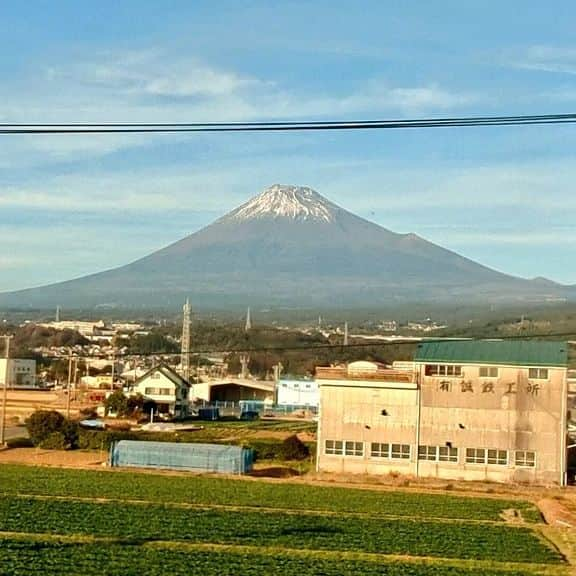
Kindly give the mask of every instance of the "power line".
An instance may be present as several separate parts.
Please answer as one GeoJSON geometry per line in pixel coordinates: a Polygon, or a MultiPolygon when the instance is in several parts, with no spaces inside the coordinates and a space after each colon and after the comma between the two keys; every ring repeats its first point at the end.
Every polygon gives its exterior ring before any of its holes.
{"type": "Polygon", "coordinates": [[[0,124],[0,135],[62,135],[87,134],[132,133],[231,132],[298,131],[357,130],[458,127],[517,126],[525,125],[568,124],[576,123],[576,114],[565,114],[524,115],[514,116],[487,116],[409,119],[343,121],[332,120],[316,121],[227,122],[183,123],[51,123],[4,123],[0,124]]]}
{"type": "MultiPolygon", "coordinates": [[[[571,336],[576,337],[576,330],[571,332],[524,335],[512,335],[496,337],[475,338],[471,337],[457,337],[414,339],[404,339],[396,341],[376,341],[357,343],[349,343],[346,347],[342,344],[334,344],[328,343],[309,346],[285,346],[263,347],[227,348],[213,348],[190,350],[190,354],[198,355],[216,353],[224,354],[241,353],[254,353],[291,352],[298,351],[312,353],[316,350],[339,350],[343,351],[355,348],[369,348],[402,345],[416,345],[420,343],[483,340],[490,341],[513,340],[530,340],[538,338],[555,338],[571,336]]],[[[163,357],[179,356],[181,352],[167,352],[155,351],[153,352],[134,352],[116,353],[116,358],[165,356],[163,357]]],[[[80,354],[79,357],[108,357],[105,353],[97,354],[80,354]]],[[[59,355],[52,358],[64,358],[68,355],[59,355]]]]}

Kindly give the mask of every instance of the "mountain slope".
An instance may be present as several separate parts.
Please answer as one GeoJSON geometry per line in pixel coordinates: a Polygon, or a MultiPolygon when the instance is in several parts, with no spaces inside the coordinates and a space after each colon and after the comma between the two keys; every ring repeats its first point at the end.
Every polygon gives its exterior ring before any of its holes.
{"type": "Polygon", "coordinates": [[[548,281],[529,281],[497,272],[429,242],[413,234],[398,234],[356,216],[332,203],[310,188],[275,185],[203,229],[167,247],[123,267],[58,284],[0,295],[0,305],[46,307],[64,303],[68,307],[89,307],[101,305],[128,306],[177,306],[188,296],[199,305],[222,307],[229,305],[255,303],[267,305],[366,306],[415,301],[478,300],[492,301],[525,299],[536,300],[565,295],[568,289],[548,281]]]}

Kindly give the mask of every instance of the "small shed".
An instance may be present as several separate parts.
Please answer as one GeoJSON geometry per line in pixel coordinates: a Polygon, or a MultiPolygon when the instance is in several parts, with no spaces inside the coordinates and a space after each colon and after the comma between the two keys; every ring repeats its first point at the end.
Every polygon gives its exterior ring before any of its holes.
{"type": "Polygon", "coordinates": [[[199,472],[215,472],[231,474],[243,474],[251,471],[254,458],[253,450],[237,446],[212,444],[163,442],[122,440],[113,444],[110,449],[109,464],[113,467],[128,467],[151,468],[194,471],[199,472]]]}

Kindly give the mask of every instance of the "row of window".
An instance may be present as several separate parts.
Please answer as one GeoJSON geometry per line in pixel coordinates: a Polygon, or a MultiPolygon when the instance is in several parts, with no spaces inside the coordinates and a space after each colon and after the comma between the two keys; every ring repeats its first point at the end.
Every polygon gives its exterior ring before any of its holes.
{"type": "MultiPolygon", "coordinates": [[[[482,464],[506,466],[510,463],[509,452],[505,450],[480,448],[465,448],[465,462],[471,464],[482,464]]],[[[418,446],[418,460],[459,463],[459,448],[450,446],[418,446]]],[[[370,457],[403,460],[409,460],[411,455],[411,445],[396,443],[374,443],[370,444],[370,457]]],[[[364,443],[353,441],[325,440],[325,455],[364,456],[364,443]]],[[[515,466],[522,467],[535,467],[535,452],[531,451],[518,450],[513,452],[515,466]]]]}
{"type": "MultiPolygon", "coordinates": [[[[445,376],[462,377],[462,366],[454,365],[449,365],[431,364],[425,366],[425,376],[445,376]]],[[[479,369],[479,377],[484,378],[499,378],[499,367],[495,366],[481,366],[479,369]]],[[[545,368],[528,368],[528,379],[534,379],[547,380],[549,377],[549,371],[545,368]]]]}
{"type": "Polygon", "coordinates": [[[173,394],[173,391],[169,388],[164,388],[146,387],[144,391],[145,395],[168,396],[173,394]]]}
{"type": "MultiPolygon", "coordinates": [[[[306,383],[302,385],[302,387],[307,389],[311,389],[312,387],[311,383],[306,383]]],[[[300,387],[300,383],[295,383],[290,386],[294,389],[299,389],[300,387]]],[[[284,388],[288,388],[288,384],[286,383],[281,383],[281,387],[284,388]]]]}
{"type": "MultiPolygon", "coordinates": [[[[371,457],[378,458],[401,459],[410,459],[411,447],[409,444],[382,443],[371,443],[371,457]]],[[[331,440],[325,440],[325,454],[330,455],[364,456],[364,442],[331,440]]]]}

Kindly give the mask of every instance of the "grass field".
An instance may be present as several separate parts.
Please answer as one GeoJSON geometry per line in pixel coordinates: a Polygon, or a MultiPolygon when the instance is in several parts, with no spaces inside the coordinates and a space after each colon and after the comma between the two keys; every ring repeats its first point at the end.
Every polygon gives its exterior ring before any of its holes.
{"type": "Polygon", "coordinates": [[[426,575],[472,575],[569,574],[562,555],[542,536],[540,517],[535,507],[526,501],[477,498],[439,494],[365,490],[194,476],[173,476],[127,472],[73,470],[0,465],[0,574],[201,574],[205,575],[280,574],[303,576],[353,574],[426,575]]]}

